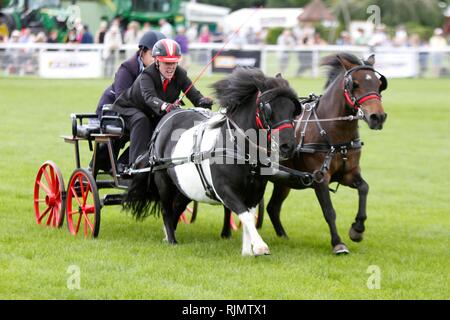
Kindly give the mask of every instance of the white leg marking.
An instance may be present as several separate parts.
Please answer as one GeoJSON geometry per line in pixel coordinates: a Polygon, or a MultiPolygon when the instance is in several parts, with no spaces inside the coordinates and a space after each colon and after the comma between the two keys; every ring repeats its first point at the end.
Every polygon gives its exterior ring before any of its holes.
{"type": "Polygon", "coordinates": [[[163,229],[165,236],[163,239],[164,242],[168,242],[168,238],[167,231],[165,225],[163,225],[163,229]]]}
{"type": "Polygon", "coordinates": [[[242,227],[243,232],[242,239],[242,255],[245,256],[251,256],[253,255],[251,239],[250,234],[246,225],[243,224],[242,227]]]}
{"type": "MultiPolygon", "coordinates": [[[[250,239],[251,244],[253,248],[253,252],[255,256],[261,255],[265,255],[270,254],[269,248],[263,240],[257,231],[255,226],[256,216],[256,208],[253,208],[249,211],[239,214],[239,218],[242,223],[244,231],[247,230],[248,235],[250,239]]],[[[246,244],[243,243],[243,251],[246,244]]],[[[243,242],[245,238],[243,237],[243,242]]]]}

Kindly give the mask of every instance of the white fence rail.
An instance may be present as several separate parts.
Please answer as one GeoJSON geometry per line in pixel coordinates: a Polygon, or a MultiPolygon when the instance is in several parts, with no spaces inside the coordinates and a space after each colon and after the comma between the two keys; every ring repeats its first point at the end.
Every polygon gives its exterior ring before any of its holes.
{"type": "MultiPolygon", "coordinates": [[[[235,64],[252,65],[258,59],[260,68],[270,76],[280,72],[286,77],[302,76],[307,77],[317,77],[321,76],[320,62],[323,57],[330,54],[341,52],[351,52],[360,57],[366,57],[371,53],[376,53],[376,68],[390,78],[395,77],[450,77],[450,46],[442,49],[436,49],[425,47],[416,48],[410,47],[402,48],[386,47],[336,46],[292,47],[287,48],[268,45],[260,46],[254,45],[236,46],[228,45],[225,52],[209,68],[208,72],[212,73],[216,67],[232,68],[235,64]]],[[[136,46],[124,46],[117,50],[107,50],[103,45],[26,43],[24,44],[0,44],[0,76],[25,76],[29,75],[50,78],[88,78],[113,77],[115,71],[120,63],[136,51],[136,46]]],[[[216,51],[221,49],[224,44],[208,44],[192,43],[188,55],[183,62],[191,74],[196,74],[204,67],[216,51]]]]}

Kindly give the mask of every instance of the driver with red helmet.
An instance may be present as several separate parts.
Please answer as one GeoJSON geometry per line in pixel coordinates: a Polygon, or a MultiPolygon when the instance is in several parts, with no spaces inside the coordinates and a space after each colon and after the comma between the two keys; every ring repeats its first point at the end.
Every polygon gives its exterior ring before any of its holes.
{"type": "Polygon", "coordinates": [[[162,39],[155,43],[152,52],[155,61],[142,72],[130,88],[122,93],[114,103],[113,110],[119,113],[125,120],[126,127],[130,132],[130,164],[133,164],[139,155],[144,154],[148,149],[148,145],[155,127],[162,116],[167,113],[179,107],[176,102],[182,92],[186,93],[186,97],[197,107],[207,108],[210,109],[213,103],[212,99],[208,97],[204,97],[194,86],[190,87],[192,83],[185,70],[177,64],[181,59],[181,51],[178,43],[170,39],[162,39]]]}

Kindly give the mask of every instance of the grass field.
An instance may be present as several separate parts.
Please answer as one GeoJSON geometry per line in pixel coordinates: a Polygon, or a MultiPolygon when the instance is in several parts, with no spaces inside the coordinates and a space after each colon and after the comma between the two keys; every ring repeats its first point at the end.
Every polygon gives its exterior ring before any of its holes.
{"type": "MultiPolygon", "coordinates": [[[[388,118],[383,131],[370,131],[365,123],[361,123],[361,135],[364,142],[362,165],[363,174],[370,186],[365,239],[360,243],[350,242],[347,233],[356,213],[357,191],[341,187],[336,195],[332,196],[337,213],[337,225],[342,238],[352,252],[348,256],[332,256],[328,228],[312,190],[292,192],[282,211],[282,218],[290,240],[277,239],[268,218],[260,233],[271,249],[271,256],[256,258],[241,257],[241,232],[234,233],[231,240],[222,240],[219,235],[222,224],[222,207],[201,205],[197,223],[190,225],[180,225],[177,235],[180,245],[173,247],[163,243],[162,219],[150,218],[140,224],[116,207],[103,208],[100,234],[97,240],[74,238],[69,234],[65,225],[59,230],[37,226],[32,205],[34,179],[38,169],[45,160],[52,159],[61,167],[66,184],[75,165],[72,146],[64,143],[59,136],[70,133],[69,113],[74,112],[92,112],[102,91],[109,82],[105,80],[68,81],[32,79],[0,78],[0,105],[1,115],[0,138],[0,299],[450,299],[450,172],[450,80],[391,80],[383,99],[388,118]],[[381,274],[380,289],[368,289],[371,266],[377,266],[381,274]],[[69,289],[67,284],[73,265],[80,270],[80,289],[69,289]]],[[[323,80],[292,79],[291,83],[301,95],[322,91],[323,80]]],[[[208,94],[208,85],[217,78],[203,78],[198,86],[208,94]]],[[[84,166],[88,160],[87,145],[84,145],[84,166]]]]}

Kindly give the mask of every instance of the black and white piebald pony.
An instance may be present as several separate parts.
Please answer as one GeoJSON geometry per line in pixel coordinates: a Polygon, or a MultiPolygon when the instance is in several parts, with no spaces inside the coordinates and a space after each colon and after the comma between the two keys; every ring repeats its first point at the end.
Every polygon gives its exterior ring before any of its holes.
{"type": "Polygon", "coordinates": [[[255,216],[256,208],[263,196],[268,177],[261,174],[262,161],[253,157],[252,148],[267,151],[267,144],[260,141],[268,139],[250,139],[244,136],[245,146],[234,144],[229,147],[230,141],[237,140],[251,130],[261,133],[263,129],[265,137],[272,141],[272,148],[277,141],[279,159],[292,158],[296,144],[294,133],[293,120],[301,110],[296,94],[287,81],[279,76],[268,79],[259,69],[238,68],[228,77],[213,84],[213,88],[222,108],[227,111],[215,115],[210,119],[198,110],[179,110],[171,112],[162,118],[153,135],[149,158],[152,169],[150,173],[142,173],[135,175],[124,202],[124,208],[130,210],[137,220],[162,211],[167,241],[172,244],[176,244],[175,231],[179,217],[189,202],[193,200],[213,204],[221,204],[237,213],[243,226],[243,255],[262,255],[269,254],[269,248],[255,229],[255,216]]]}

